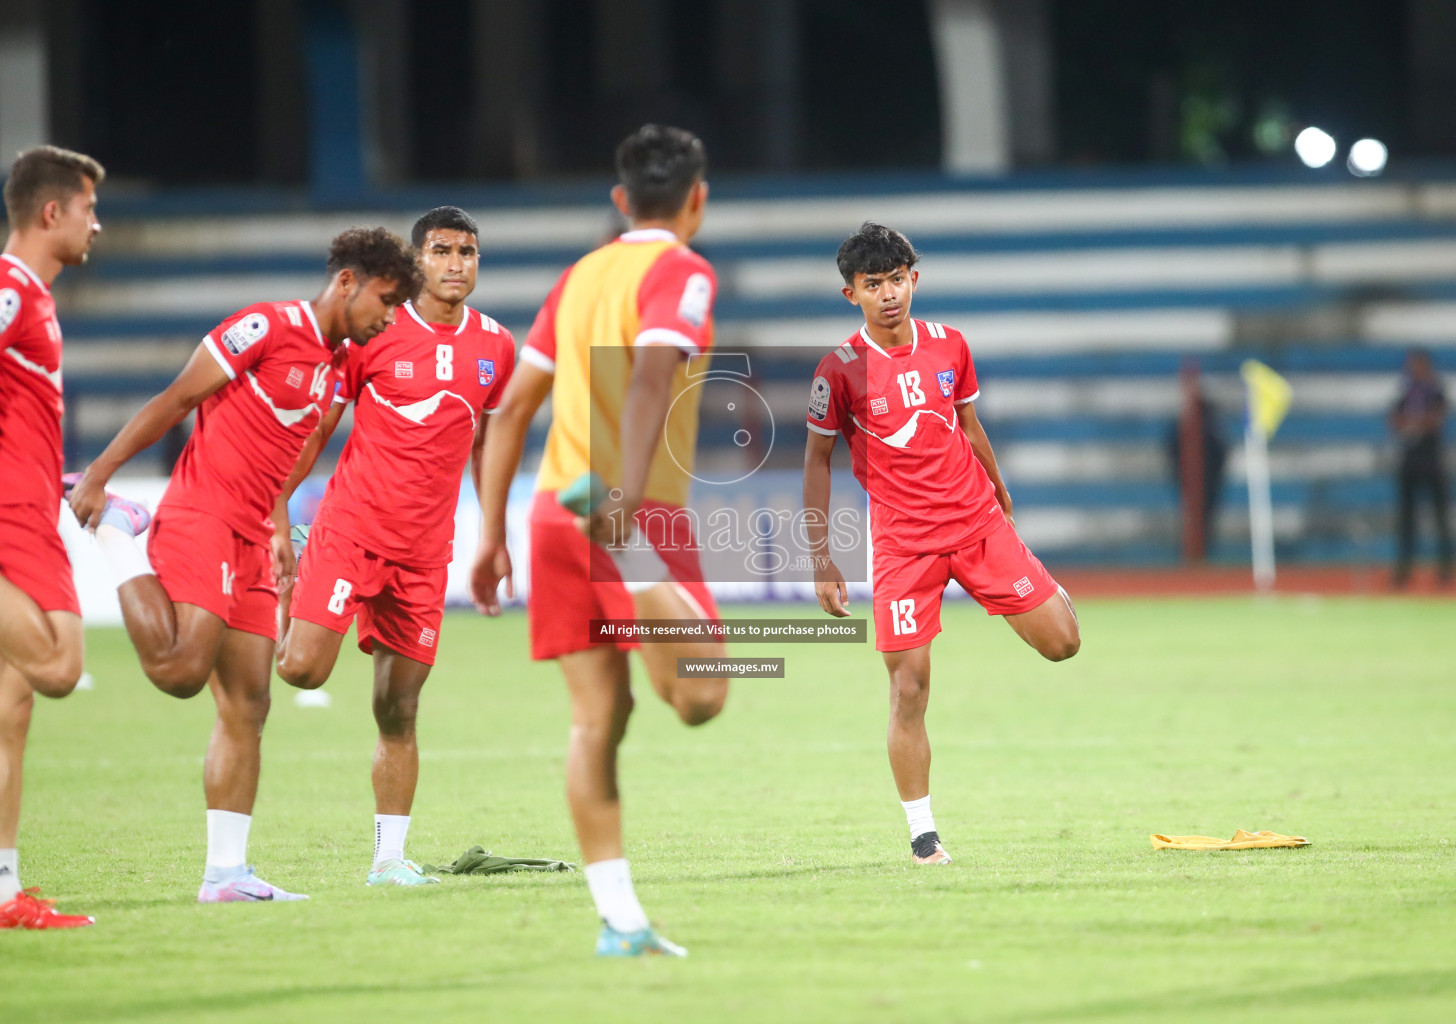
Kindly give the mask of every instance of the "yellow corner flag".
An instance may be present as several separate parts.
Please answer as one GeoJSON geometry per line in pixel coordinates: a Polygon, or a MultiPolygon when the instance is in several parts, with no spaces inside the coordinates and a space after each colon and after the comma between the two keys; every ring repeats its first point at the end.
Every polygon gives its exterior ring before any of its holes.
{"type": "Polygon", "coordinates": [[[1241,373],[1246,385],[1248,409],[1252,422],[1258,425],[1265,437],[1272,437],[1287,413],[1291,400],[1292,388],[1286,379],[1274,370],[1261,362],[1252,359],[1242,362],[1241,373]]]}

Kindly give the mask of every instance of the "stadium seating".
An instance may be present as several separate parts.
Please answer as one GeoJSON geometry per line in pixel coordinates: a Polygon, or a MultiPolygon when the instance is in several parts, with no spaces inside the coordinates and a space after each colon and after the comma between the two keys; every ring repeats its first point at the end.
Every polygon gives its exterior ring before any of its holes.
{"type": "MultiPolygon", "coordinates": [[[[1179,550],[1169,439],[1180,401],[1178,371],[1193,357],[1233,450],[1213,556],[1224,561],[1247,556],[1239,363],[1256,356],[1287,375],[1294,388],[1294,407],[1271,448],[1280,557],[1317,561],[1386,559],[1393,492],[1385,413],[1395,396],[1404,345],[1431,345],[1443,370],[1456,363],[1456,182],[1434,179],[1354,181],[1321,175],[1115,175],[1064,173],[983,182],[907,176],[890,192],[882,179],[845,178],[728,184],[718,189],[699,246],[720,272],[719,339],[725,346],[802,348],[802,359],[760,360],[753,368],[778,425],[770,468],[791,469],[800,459],[803,399],[814,360],[853,330],[857,319],[838,294],[833,249],[862,219],[878,219],[907,231],[924,255],[916,315],[955,324],[970,338],[984,391],[979,407],[1017,502],[1019,527],[1051,564],[1171,563],[1179,550]]],[[[318,287],[326,241],[345,226],[381,222],[403,233],[415,211],[445,200],[469,206],[482,222],[482,272],[474,303],[524,337],[536,309],[562,267],[610,231],[603,188],[559,191],[474,190],[384,195],[372,210],[294,211],[279,197],[184,196],[117,199],[91,267],[65,277],[57,293],[66,334],[71,462],[92,458],[126,416],[175,373],[201,333],[226,313],[260,298],[310,296],[318,287]]],[[[709,419],[702,429],[706,460],[736,460],[730,424],[709,419]]]]}

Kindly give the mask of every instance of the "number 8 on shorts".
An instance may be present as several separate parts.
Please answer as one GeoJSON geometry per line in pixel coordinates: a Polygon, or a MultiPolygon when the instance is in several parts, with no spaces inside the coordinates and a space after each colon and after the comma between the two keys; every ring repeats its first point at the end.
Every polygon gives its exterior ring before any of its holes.
{"type": "Polygon", "coordinates": [[[332,595],[327,605],[328,611],[336,615],[344,615],[346,608],[346,603],[352,591],[352,583],[339,577],[335,583],[332,595]]]}

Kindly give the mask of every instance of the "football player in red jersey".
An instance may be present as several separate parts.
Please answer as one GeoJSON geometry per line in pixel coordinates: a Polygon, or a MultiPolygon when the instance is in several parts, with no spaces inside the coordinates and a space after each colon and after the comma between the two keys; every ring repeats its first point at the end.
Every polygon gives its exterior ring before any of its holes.
{"type": "Polygon", "coordinates": [[[246,860],[246,844],[258,779],[261,734],[269,707],[269,687],[277,628],[278,578],[293,571],[292,549],[275,543],[274,507],[303,447],[328,408],[347,339],[362,347],[392,322],[396,306],[415,291],[419,276],[411,253],[402,241],[382,228],[354,228],[334,238],[327,263],[328,282],[314,301],[258,303],[226,319],[202,341],[177,379],[134,416],[70,490],[71,506],[81,524],[91,529],[117,580],[124,621],[145,672],[159,689],[178,698],[192,697],[210,683],[218,713],[204,765],[209,853],[199,902],[300,899],[257,878],[246,860]],[[105,484],[118,468],[197,408],[197,421],[152,523],[147,560],[133,539],[145,524],[145,512],[106,493],[105,484]]]}
{"type": "Polygon", "coordinates": [[[10,233],[0,263],[0,478],[6,482],[0,497],[0,661],[0,927],[55,928],[92,924],[90,916],[56,914],[50,904],[20,886],[17,846],[23,755],[36,693],[57,698],[70,694],[82,672],[83,633],[71,568],[56,525],[61,500],[62,338],[49,288],[64,267],[83,263],[100,226],[96,218],[96,189],[105,177],[103,167],[89,156],[44,145],[19,155],[3,188],[10,233]]]}
{"type": "Polygon", "coordinates": [[[910,308],[918,276],[918,255],[904,234],[868,221],[842,244],[837,257],[847,299],[863,311],[865,326],[819,363],[809,398],[804,495],[815,559],[816,594],[823,610],[834,616],[848,615],[846,582],[828,554],[827,535],[831,452],[839,434],[849,443],[854,473],[869,494],[873,553],[873,602],[877,641],[892,682],[888,756],[910,828],[914,861],[925,864],[950,863],[931,816],[929,783],[930,747],[924,721],[928,698],[931,640],[939,632],[941,595],[952,578],[1049,661],[1069,659],[1081,646],[1078,625],[1069,597],[1019,539],[1011,517],[1012,503],[973,405],[980,392],[965,337],[945,325],[911,319],[910,308]]]}
{"type": "Polygon", "coordinates": [[[447,205],[428,212],[415,223],[412,235],[423,277],[422,291],[403,307],[393,326],[347,360],[340,387],[287,485],[274,521],[287,526],[286,497],[307,474],[350,401],[356,404],[354,427],[310,529],[288,613],[292,616],[278,651],[279,674],[292,685],[310,689],[321,686],[331,675],[349,624],[356,621],[359,647],[374,658],[373,708],[379,732],[371,776],[376,799],[374,859],[367,884],[419,885],[435,882],[403,855],[419,768],[415,724],[420,693],[436,657],[462,474],[468,458],[477,481],[487,422],[514,368],[514,339],[499,323],[464,304],[477,283],[478,225],[461,209],[447,205]]]}

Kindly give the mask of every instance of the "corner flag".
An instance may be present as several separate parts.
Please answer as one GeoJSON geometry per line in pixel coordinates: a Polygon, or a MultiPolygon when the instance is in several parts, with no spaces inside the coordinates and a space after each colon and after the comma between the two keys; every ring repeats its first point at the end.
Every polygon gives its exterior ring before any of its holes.
{"type": "Polygon", "coordinates": [[[1292,388],[1286,379],[1267,365],[1253,359],[1242,362],[1240,371],[1247,387],[1247,405],[1250,419],[1258,425],[1266,438],[1273,436],[1287,413],[1292,395],[1292,388]]]}
{"type": "Polygon", "coordinates": [[[1245,437],[1246,472],[1248,486],[1253,573],[1256,587],[1263,592],[1272,589],[1275,579],[1272,501],[1267,441],[1282,423],[1291,403],[1292,389],[1287,380],[1267,365],[1255,360],[1245,360],[1240,369],[1246,388],[1247,415],[1245,437]]]}

